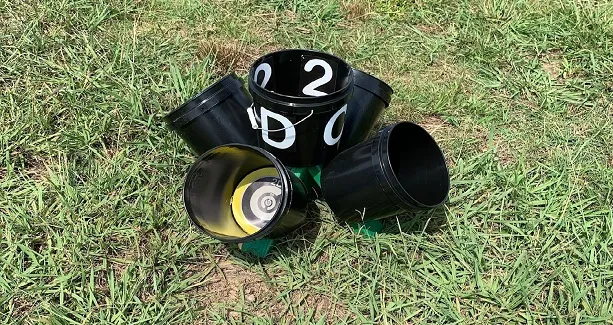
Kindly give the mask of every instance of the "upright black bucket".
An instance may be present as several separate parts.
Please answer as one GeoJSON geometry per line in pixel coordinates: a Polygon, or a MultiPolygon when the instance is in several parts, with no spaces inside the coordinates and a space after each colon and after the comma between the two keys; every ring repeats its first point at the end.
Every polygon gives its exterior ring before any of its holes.
{"type": "Polygon", "coordinates": [[[393,92],[392,88],[384,82],[379,79],[357,69],[353,69],[354,85],[354,89],[352,97],[349,102],[343,132],[340,143],[340,152],[366,140],[373,129],[384,108],[389,106],[393,92]]]}
{"type": "Polygon", "coordinates": [[[349,65],[339,58],[329,54],[306,50],[285,50],[266,55],[258,59],[250,68],[248,82],[250,92],[253,97],[255,112],[250,112],[253,126],[261,130],[258,134],[259,146],[264,148],[280,159],[286,165],[294,167],[306,167],[324,164],[337,154],[347,108],[346,104],[351,96],[353,89],[352,71],[349,65]]]}
{"type": "Polygon", "coordinates": [[[239,144],[230,144],[213,148],[200,156],[190,169],[185,180],[183,195],[185,207],[191,220],[209,235],[224,242],[246,242],[264,237],[278,237],[287,234],[298,227],[304,221],[307,207],[307,194],[304,185],[275,157],[261,148],[239,144]]]}
{"type": "Polygon", "coordinates": [[[252,100],[242,81],[232,72],[164,117],[169,128],[177,132],[184,141],[199,155],[216,146],[230,143],[257,144],[256,132],[251,126],[248,116],[244,110],[252,105],[252,100]]]}
{"type": "Polygon", "coordinates": [[[324,168],[322,175],[322,190],[324,198],[334,213],[337,219],[348,222],[364,221],[394,216],[412,210],[422,210],[437,207],[446,201],[450,186],[449,174],[442,151],[428,132],[416,124],[408,122],[401,122],[385,128],[372,138],[341,153],[324,168]]]}

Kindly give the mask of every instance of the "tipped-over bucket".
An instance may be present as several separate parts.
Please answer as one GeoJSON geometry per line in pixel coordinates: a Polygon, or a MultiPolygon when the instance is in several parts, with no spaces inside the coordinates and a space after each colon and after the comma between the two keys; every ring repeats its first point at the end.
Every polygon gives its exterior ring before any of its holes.
{"type": "Polygon", "coordinates": [[[248,81],[249,89],[254,101],[254,110],[249,112],[253,127],[259,129],[258,135],[259,145],[280,159],[284,164],[294,167],[306,167],[324,164],[336,155],[343,128],[348,101],[353,91],[353,82],[352,71],[349,65],[338,57],[324,53],[306,50],[285,50],[265,55],[258,59],[250,68],[248,81]]]}
{"type": "Polygon", "coordinates": [[[422,210],[437,207],[446,201],[450,186],[450,181],[448,171],[443,154],[435,140],[419,125],[408,122],[401,122],[385,128],[368,140],[341,153],[324,168],[322,175],[322,188],[323,196],[339,221],[356,222],[383,218],[398,215],[411,210],[422,210]]]}
{"type": "Polygon", "coordinates": [[[354,86],[353,94],[349,102],[343,132],[340,143],[340,151],[344,150],[360,143],[367,139],[377,122],[384,108],[389,106],[393,92],[391,87],[381,80],[369,74],[353,68],[354,86]]]}
{"type": "Polygon", "coordinates": [[[184,186],[183,197],[186,210],[191,220],[209,235],[224,242],[245,242],[265,237],[279,237],[287,234],[302,224],[305,218],[307,206],[307,192],[302,182],[286,169],[284,165],[272,155],[261,148],[239,144],[231,144],[214,148],[201,155],[188,172],[184,186]]]}
{"type": "Polygon", "coordinates": [[[256,133],[251,127],[248,115],[245,113],[245,109],[251,106],[252,100],[242,81],[235,74],[231,73],[218,81],[164,117],[169,128],[177,132],[184,141],[199,155],[214,147],[228,143],[257,144],[256,133]]]}

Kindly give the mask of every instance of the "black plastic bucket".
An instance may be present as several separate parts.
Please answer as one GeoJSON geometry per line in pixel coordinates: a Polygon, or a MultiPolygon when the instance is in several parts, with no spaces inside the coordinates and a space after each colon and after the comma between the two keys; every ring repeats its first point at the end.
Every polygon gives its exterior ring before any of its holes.
{"type": "Polygon", "coordinates": [[[266,55],[258,59],[250,68],[248,82],[250,92],[253,97],[255,111],[250,113],[253,125],[260,130],[258,137],[259,146],[266,149],[288,166],[297,167],[306,167],[324,164],[337,154],[348,102],[353,91],[353,79],[351,67],[338,57],[324,53],[306,50],[285,50],[266,55]]]}
{"type": "Polygon", "coordinates": [[[368,140],[342,152],[325,167],[322,174],[322,188],[323,196],[338,220],[349,222],[372,220],[398,215],[411,210],[422,210],[437,207],[446,201],[450,186],[449,174],[443,154],[435,140],[419,125],[408,122],[401,122],[385,128],[368,140]]]}
{"type": "Polygon", "coordinates": [[[240,144],[229,144],[212,149],[201,155],[188,171],[184,185],[183,196],[185,208],[191,220],[209,235],[224,242],[246,242],[264,237],[272,238],[285,235],[298,227],[305,219],[308,200],[306,189],[300,180],[285,168],[283,164],[271,154],[261,148],[240,144]]]}
{"type": "Polygon", "coordinates": [[[344,150],[360,143],[368,138],[384,108],[389,106],[393,92],[392,88],[384,82],[377,78],[359,70],[353,68],[354,85],[354,89],[352,97],[349,102],[343,132],[340,143],[340,151],[344,150]]]}
{"type": "Polygon", "coordinates": [[[177,132],[184,141],[199,155],[216,146],[230,143],[257,144],[256,132],[251,126],[246,110],[252,104],[252,100],[242,81],[232,72],[170,113],[164,118],[169,128],[177,132]]]}

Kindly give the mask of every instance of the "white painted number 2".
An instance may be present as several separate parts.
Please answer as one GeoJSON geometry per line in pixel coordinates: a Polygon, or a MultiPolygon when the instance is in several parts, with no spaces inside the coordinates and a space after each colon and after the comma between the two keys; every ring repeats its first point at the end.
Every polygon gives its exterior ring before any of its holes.
{"type": "MultiPolygon", "coordinates": [[[[315,66],[320,66],[324,68],[324,75],[320,78],[310,83],[303,88],[302,92],[306,95],[314,96],[317,97],[327,95],[327,93],[320,91],[314,89],[325,84],[332,80],[333,72],[331,67],[326,61],[319,59],[312,59],[305,64],[304,71],[311,72],[315,66]]],[[[256,77],[257,75],[257,69],[256,71],[256,77]]]]}
{"type": "Polygon", "coordinates": [[[263,88],[265,88],[270,79],[272,74],[272,70],[271,66],[267,63],[261,63],[256,69],[254,73],[254,80],[257,84],[257,80],[260,72],[264,71],[264,78],[262,82],[263,83],[259,85],[263,88]]]}

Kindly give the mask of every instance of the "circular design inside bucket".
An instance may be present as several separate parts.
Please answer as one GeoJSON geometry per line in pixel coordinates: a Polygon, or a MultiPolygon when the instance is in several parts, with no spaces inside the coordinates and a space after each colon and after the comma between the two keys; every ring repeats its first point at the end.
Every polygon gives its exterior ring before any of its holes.
{"type": "Polygon", "coordinates": [[[282,194],[281,181],[280,176],[276,168],[270,167],[254,170],[243,178],[235,190],[232,199],[232,212],[235,220],[242,229],[249,234],[254,234],[268,224],[279,208],[281,204],[282,194]]]}

